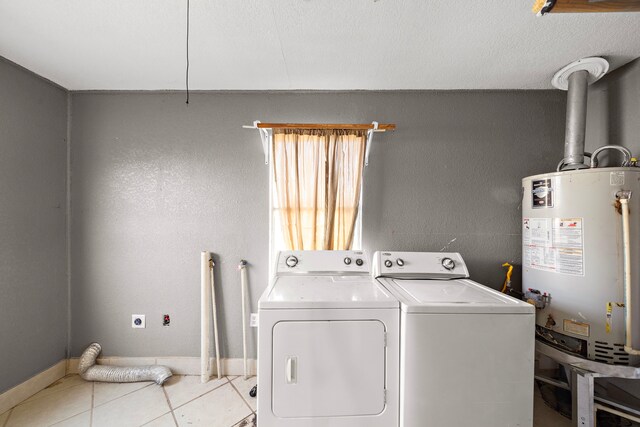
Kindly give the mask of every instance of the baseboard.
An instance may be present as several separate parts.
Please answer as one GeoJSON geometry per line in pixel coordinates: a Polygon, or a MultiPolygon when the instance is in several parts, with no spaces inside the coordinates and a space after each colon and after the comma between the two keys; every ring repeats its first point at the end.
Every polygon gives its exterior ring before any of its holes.
{"type": "Polygon", "coordinates": [[[53,383],[66,375],[67,360],[62,360],[51,367],[39,373],[20,384],[8,390],[0,395],[0,414],[7,411],[53,383]]]}
{"type": "MultiPolygon", "coordinates": [[[[200,375],[200,357],[103,357],[98,359],[96,363],[101,364],[119,366],[136,366],[156,364],[163,365],[169,367],[174,374],[181,375],[200,375]]],[[[221,360],[221,367],[222,375],[244,375],[243,363],[243,359],[237,358],[226,358],[221,360]]],[[[78,373],[78,358],[72,358],[67,360],[67,374],[78,373]]],[[[256,359],[248,359],[247,367],[250,375],[256,375],[257,367],[256,359]]],[[[215,357],[210,360],[214,376],[216,373],[216,368],[215,357]]]]}

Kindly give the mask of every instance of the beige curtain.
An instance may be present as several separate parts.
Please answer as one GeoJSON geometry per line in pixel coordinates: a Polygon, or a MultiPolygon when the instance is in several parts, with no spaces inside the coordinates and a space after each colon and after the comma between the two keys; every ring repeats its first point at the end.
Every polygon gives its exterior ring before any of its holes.
{"type": "Polygon", "coordinates": [[[367,131],[274,129],[273,140],[273,164],[277,199],[275,208],[279,215],[284,241],[287,249],[322,250],[335,250],[350,249],[352,245],[360,198],[367,131]]]}

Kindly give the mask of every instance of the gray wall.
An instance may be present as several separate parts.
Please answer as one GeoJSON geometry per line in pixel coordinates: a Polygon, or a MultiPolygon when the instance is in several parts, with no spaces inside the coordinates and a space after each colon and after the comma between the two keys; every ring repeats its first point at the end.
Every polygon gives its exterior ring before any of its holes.
{"type": "MultiPolygon", "coordinates": [[[[592,151],[599,146],[611,144],[624,146],[630,149],[635,156],[640,156],[640,58],[612,72],[590,87],[589,94],[586,143],[587,151],[592,151]]],[[[611,162],[619,160],[619,156],[612,156],[611,162]]],[[[607,157],[603,155],[603,164],[607,164],[607,157]]]]}
{"type": "Polygon", "coordinates": [[[66,357],[68,307],[66,265],[66,91],[0,58],[0,368],[0,393],[22,382],[66,357]]]}
{"type": "MultiPolygon", "coordinates": [[[[253,309],[266,284],[268,240],[268,176],[256,132],[240,128],[257,118],[267,121],[363,122],[373,120],[398,123],[398,131],[377,136],[365,174],[364,205],[364,249],[449,250],[462,252],[475,279],[498,288],[504,276],[499,265],[506,260],[520,264],[520,177],[552,170],[562,154],[565,95],[560,92],[515,92],[206,93],[196,93],[187,107],[181,93],[77,93],[73,94],[72,285],[72,354],[77,356],[90,341],[99,340],[108,354],[138,356],[176,355],[197,356],[199,349],[199,250],[208,248],[217,254],[223,352],[227,358],[241,355],[238,265],[239,258],[249,259],[253,309]],[[130,329],[130,314],[146,313],[148,326],[144,331],[130,329]],[[162,329],[159,316],[165,312],[172,314],[172,327],[162,329]]],[[[68,314],[66,263],[66,91],[0,58],[0,302],[0,365],[0,393],[65,357],[68,314]]],[[[590,88],[587,133],[587,150],[606,144],[623,144],[640,155],[640,60],[611,73],[590,88]]],[[[519,270],[513,280],[519,285],[519,270]]]]}
{"type": "Polygon", "coordinates": [[[73,185],[72,190],[72,354],[76,356],[94,339],[102,343],[106,354],[125,356],[199,355],[199,250],[208,249],[217,253],[222,349],[224,357],[241,357],[240,292],[237,264],[241,258],[248,259],[253,309],[267,283],[268,259],[268,175],[257,132],[240,127],[255,120],[301,122],[397,122],[397,131],[376,136],[364,185],[364,245],[366,250],[388,249],[461,251],[474,278],[496,288],[503,282],[502,261],[520,262],[520,208],[522,176],[551,171],[562,156],[565,95],[558,91],[511,92],[206,93],[193,93],[188,107],[181,93],[73,93],[72,158],[73,185]],[[147,314],[147,329],[133,330],[129,324],[133,313],[147,314]],[[172,314],[172,326],[160,327],[162,313],[172,314]]]}

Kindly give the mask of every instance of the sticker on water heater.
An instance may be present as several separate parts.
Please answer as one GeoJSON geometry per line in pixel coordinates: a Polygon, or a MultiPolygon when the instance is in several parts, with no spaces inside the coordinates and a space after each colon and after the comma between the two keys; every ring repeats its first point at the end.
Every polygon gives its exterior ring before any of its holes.
{"type": "Polygon", "coordinates": [[[532,181],[532,208],[549,208],[553,207],[553,192],[552,179],[541,179],[532,181]]]}
{"type": "Polygon", "coordinates": [[[554,273],[573,275],[584,275],[584,251],[583,218],[523,218],[523,265],[527,267],[554,273]]]}
{"type": "Polygon", "coordinates": [[[523,261],[524,265],[532,268],[548,271],[555,271],[556,267],[556,250],[553,246],[552,233],[552,218],[523,218],[523,261]]]}
{"type": "Polygon", "coordinates": [[[553,246],[557,249],[556,272],[565,274],[576,275],[584,275],[584,251],[583,218],[554,218],[553,225],[553,246]]]}
{"type": "Polygon", "coordinates": [[[563,319],[563,330],[566,332],[586,337],[590,337],[590,325],[586,323],[578,322],[573,320],[567,319],[563,319]]]}
{"type": "Polygon", "coordinates": [[[610,185],[613,186],[620,186],[624,185],[625,181],[625,179],[624,172],[611,172],[610,175],[610,185]]]}

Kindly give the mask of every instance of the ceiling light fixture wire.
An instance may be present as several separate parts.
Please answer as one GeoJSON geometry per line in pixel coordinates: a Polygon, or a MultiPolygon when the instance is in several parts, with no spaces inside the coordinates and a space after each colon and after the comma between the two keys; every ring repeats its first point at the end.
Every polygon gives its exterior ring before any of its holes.
{"type": "Polygon", "coordinates": [[[186,0],[186,59],[186,70],[185,74],[186,96],[186,104],[189,104],[189,45],[190,21],[190,0],[186,0]]]}

